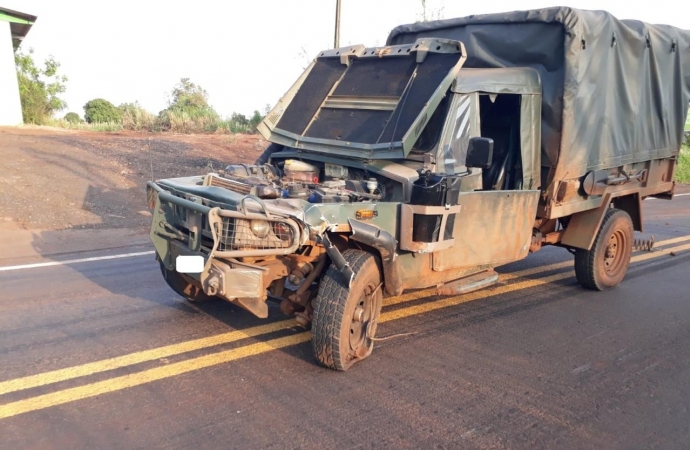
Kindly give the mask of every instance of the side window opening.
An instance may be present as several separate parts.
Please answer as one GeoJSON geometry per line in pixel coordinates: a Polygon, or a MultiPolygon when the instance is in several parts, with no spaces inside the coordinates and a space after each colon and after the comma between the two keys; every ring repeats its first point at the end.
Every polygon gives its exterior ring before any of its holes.
{"type": "Polygon", "coordinates": [[[520,130],[520,120],[521,96],[516,94],[482,94],[479,99],[481,131],[481,136],[490,138],[494,140],[493,166],[483,172],[483,190],[505,190],[522,189],[522,168],[520,130]]]}

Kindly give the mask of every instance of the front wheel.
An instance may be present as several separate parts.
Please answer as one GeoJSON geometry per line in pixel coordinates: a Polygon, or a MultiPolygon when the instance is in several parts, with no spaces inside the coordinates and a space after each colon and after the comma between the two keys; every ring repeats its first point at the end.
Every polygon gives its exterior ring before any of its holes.
{"type": "Polygon", "coordinates": [[[373,350],[373,339],[376,329],[376,321],[380,315],[382,300],[382,277],[377,258],[372,254],[359,250],[349,249],[344,252],[343,256],[355,274],[351,287],[348,287],[348,282],[335,267],[331,266],[320,283],[318,295],[313,301],[314,313],[312,327],[312,343],[316,358],[323,366],[340,371],[347,370],[355,363],[369,356],[373,350]]]}
{"type": "Polygon", "coordinates": [[[632,221],[627,212],[616,209],[611,209],[606,214],[600,227],[593,245],[590,250],[577,249],[575,256],[575,269],[577,281],[584,287],[593,290],[605,290],[616,286],[622,281],[626,274],[631,257],[634,231],[632,221]]]}

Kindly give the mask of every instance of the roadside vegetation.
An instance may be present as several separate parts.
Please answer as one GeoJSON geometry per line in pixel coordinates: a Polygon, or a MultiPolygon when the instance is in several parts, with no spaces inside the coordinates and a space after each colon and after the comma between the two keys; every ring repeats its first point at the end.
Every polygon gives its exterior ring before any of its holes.
{"type": "Polygon", "coordinates": [[[41,66],[35,63],[33,57],[33,50],[29,49],[27,53],[19,51],[15,53],[15,61],[23,114],[25,123],[44,124],[50,122],[54,114],[65,109],[67,105],[58,96],[66,91],[65,84],[68,78],[59,73],[60,63],[49,57],[41,66]]]}
{"type": "MultiPolygon", "coordinates": [[[[271,108],[267,104],[263,112],[255,111],[251,117],[235,112],[229,118],[222,118],[208,102],[208,94],[204,89],[187,78],[183,78],[174,86],[169,95],[167,108],[155,114],[144,109],[137,101],[116,106],[106,99],[97,98],[85,103],[83,117],[72,110],[59,119],[54,118],[56,114],[67,109],[67,104],[58,96],[66,91],[65,83],[68,78],[59,72],[60,64],[51,56],[41,65],[34,61],[33,50],[29,49],[26,53],[19,50],[15,52],[15,58],[24,122],[30,124],[55,126],[70,129],[112,132],[124,130],[146,132],[169,132],[187,134],[215,133],[222,134],[254,134],[258,125],[271,108]]],[[[690,135],[680,152],[676,181],[690,184],[690,135]]],[[[442,9],[428,11],[426,1],[422,1],[424,21],[443,17],[442,9]]],[[[686,120],[685,129],[690,132],[690,114],[686,120]]]]}
{"type": "Polygon", "coordinates": [[[117,106],[106,99],[96,98],[83,105],[83,116],[75,111],[69,111],[62,118],[56,119],[57,114],[67,109],[67,104],[58,96],[66,91],[65,83],[68,78],[59,73],[60,63],[50,56],[41,66],[36,64],[33,57],[33,49],[25,53],[19,50],[15,53],[15,57],[24,122],[28,124],[43,125],[72,129],[110,132],[122,130],[152,132],[169,132],[186,134],[209,133],[232,134],[256,134],[256,128],[271,108],[267,104],[262,113],[256,110],[251,117],[235,112],[230,117],[222,118],[208,102],[208,94],[204,89],[187,78],[183,78],[173,88],[169,95],[167,108],[155,114],[144,109],[138,102],[126,103],[117,106]]]}
{"type": "Polygon", "coordinates": [[[678,166],[675,179],[679,182],[684,183],[690,183],[690,145],[683,145],[680,153],[678,166]]]}

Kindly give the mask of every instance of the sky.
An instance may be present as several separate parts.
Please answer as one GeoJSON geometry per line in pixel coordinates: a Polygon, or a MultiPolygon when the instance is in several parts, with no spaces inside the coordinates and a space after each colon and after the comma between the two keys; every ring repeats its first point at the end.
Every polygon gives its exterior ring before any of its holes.
{"type": "MultiPolygon", "coordinates": [[[[83,105],[93,98],[104,98],[116,104],[137,101],[155,114],[166,107],[169,92],[182,77],[189,78],[208,92],[210,104],[224,117],[235,111],[247,115],[276,103],[320,50],[333,47],[335,0],[225,0],[221,1],[197,0],[193,2],[172,0],[0,0],[0,6],[39,16],[38,20],[23,43],[21,49],[33,48],[37,62],[52,54],[61,64],[61,70],[69,79],[64,97],[70,110],[83,116],[83,105]]],[[[421,20],[421,0],[342,0],[341,45],[364,44],[368,46],[383,45],[390,30],[398,25],[421,20]]],[[[598,0],[571,0],[568,6],[584,9],[603,9],[622,19],[635,19],[690,29],[690,3],[684,0],[660,0],[641,2],[598,0]]],[[[488,1],[427,0],[427,9],[430,15],[445,18],[555,6],[559,4],[548,0],[488,1]]]]}

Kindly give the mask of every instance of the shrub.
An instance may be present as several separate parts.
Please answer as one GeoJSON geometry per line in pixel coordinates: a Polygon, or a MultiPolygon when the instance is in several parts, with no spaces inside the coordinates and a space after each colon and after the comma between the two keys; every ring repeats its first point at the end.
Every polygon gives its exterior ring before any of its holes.
{"type": "Polygon", "coordinates": [[[120,123],[122,116],[121,111],[108,101],[104,99],[99,98],[89,101],[84,105],[85,119],[88,123],[106,123],[111,122],[120,123]]]}
{"type": "Polygon", "coordinates": [[[208,104],[207,93],[202,87],[193,83],[187,78],[182,78],[178,84],[174,86],[168,101],[168,108],[160,112],[156,123],[160,129],[183,133],[210,132],[216,132],[221,121],[214,109],[208,104]]]}
{"type": "Polygon", "coordinates": [[[160,129],[180,133],[192,133],[217,132],[222,126],[222,122],[217,114],[213,111],[195,110],[197,111],[171,110],[163,110],[160,114],[157,120],[157,125],[160,129]]]}
{"type": "Polygon", "coordinates": [[[249,124],[251,128],[252,132],[254,132],[263,119],[264,118],[258,110],[255,110],[253,115],[251,119],[249,120],[249,124]]]}
{"type": "Polygon", "coordinates": [[[74,112],[69,112],[64,116],[64,120],[68,122],[69,123],[81,123],[82,121],[81,117],[76,113],[74,112]]]}
{"type": "Polygon", "coordinates": [[[136,131],[155,131],[157,128],[156,116],[152,114],[140,106],[138,102],[121,104],[118,108],[120,112],[122,128],[127,130],[136,131]]]}
{"type": "Polygon", "coordinates": [[[53,114],[66,108],[66,103],[57,96],[67,90],[64,84],[68,78],[57,73],[60,65],[51,55],[44,63],[43,68],[37,67],[33,59],[33,49],[29,49],[27,54],[20,51],[15,52],[15,62],[24,122],[41,125],[50,121],[53,114]]]}
{"type": "Polygon", "coordinates": [[[245,126],[249,125],[249,121],[245,115],[238,113],[233,113],[230,120],[232,122],[239,126],[245,126]]]}
{"type": "Polygon", "coordinates": [[[676,181],[683,183],[690,183],[690,145],[683,145],[679,156],[678,165],[675,177],[676,181]]]}

